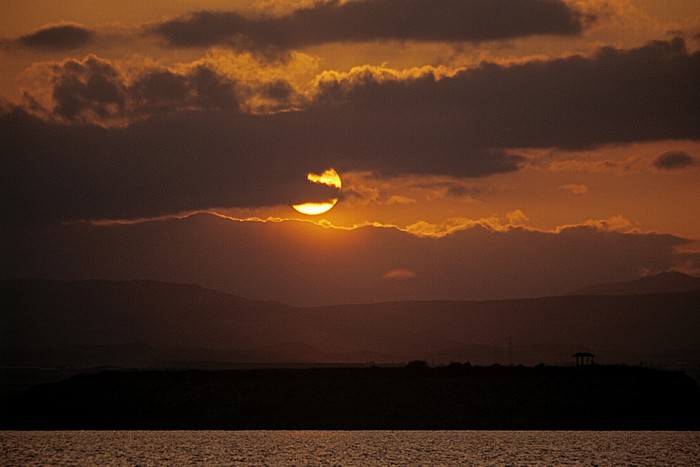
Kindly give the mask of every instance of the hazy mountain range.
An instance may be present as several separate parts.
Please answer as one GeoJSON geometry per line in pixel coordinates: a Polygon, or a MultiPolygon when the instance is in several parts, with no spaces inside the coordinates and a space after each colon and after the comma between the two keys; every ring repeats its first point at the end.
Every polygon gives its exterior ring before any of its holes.
{"type": "Polygon", "coordinates": [[[579,293],[601,293],[597,295],[576,295],[530,299],[487,301],[420,301],[300,308],[274,302],[255,301],[193,285],[143,281],[79,281],[9,280],[0,282],[2,309],[0,325],[2,366],[32,365],[65,366],[117,365],[122,366],[176,365],[193,366],[216,363],[399,363],[417,359],[438,363],[457,361],[478,364],[505,364],[570,363],[573,351],[592,351],[601,363],[638,363],[643,360],[655,365],[691,367],[700,361],[700,290],[678,292],[699,279],[676,273],[645,278],[630,283],[589,287],[579,293]],[[654,294],[618,295],[643,290],[643,285],[654,294]]]}
{"type": "Polygon", "coordinates": [[[599,284],[583,287],[571,293],[570,295],[627,295],[642,294],[683,292],[700,290],[700,277],[696,277],[673,271],[643,277],[633,281],[613,283],[599,284]]]}

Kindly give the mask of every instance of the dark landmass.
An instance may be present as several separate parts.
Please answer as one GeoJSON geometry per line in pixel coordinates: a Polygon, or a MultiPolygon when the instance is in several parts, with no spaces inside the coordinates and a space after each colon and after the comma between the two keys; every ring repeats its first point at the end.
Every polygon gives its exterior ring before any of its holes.
{"type": "Polygon", "coordinates": [[[700,277],[692,276],[674,271],[647,276],[628,282],[599,284],[587,286],[570,293],[569,295],[625,295],[646,294],[673,293],[695,291],[700,290],[700,277]]]}
{"type": "Polygon", "coordinates": [[[20,394],[3,397],[1,429],[575,429],[676,430],[700,428],[700,390],[693,380],[681,373],[634,367],[603,366],[583,367],[474,367],[461,364],[432,368],[421,362],[414,362],[405,367],[388,368],[286,369],[211,371],[195,370],[165,371],[114,371],[77,375],[63,381],[36,386],[20,394]]]}
{"type": "Polygon", "coordinates": [[[308,364],[401,364],[414,360],[425,360],[435,365],[457,361],[484,364],[564,365],[573,363],[572,354],[579,351],[593,352],[598,363],[636,365],[642,362],[655,367],[683,370],[695,375],[700,364],[700,291],[622,296],[569,296],[497,301],[468,301],[398,302],[303,308],[272,302],[255,301],[197,286],[149,281],[86,281],[0,280],[0,366],[7,368],[29,367],[82,368],[108,366],[145,368],[234,368],[239,364],[275,365],[308,364]],[[206,363],[224,362],[216,367],[206,363]]]}

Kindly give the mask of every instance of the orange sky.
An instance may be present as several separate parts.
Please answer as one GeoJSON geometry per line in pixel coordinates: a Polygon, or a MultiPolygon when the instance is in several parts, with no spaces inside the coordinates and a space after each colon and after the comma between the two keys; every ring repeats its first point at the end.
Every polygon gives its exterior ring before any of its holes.
{"type": "MultiPolygon", "coordinates": [[[[236,1],[102,2],[29,0],[3,3],[0,21],[0,135],[4,148],[4,222],[13,234],[87,222],[109,230],[114,223],[150,223],[206,211],[241,220],[302,220],[346,230],[365,226],[388,227],[410,235],[443,241],[458,232],[483,227],[499,233],[516,229],[552,236],[578,226],[627,235],[670,235],[683,239],[665,261],[634,264],[620,278],[671,268],[700,272],[700,60],[700,5],[695,1],[614,0],[521,2],[492,8],[481,2],[414,2],[412,12],[398,0],[328,3],[257,0],[236,1]],[[307,173],[320,173],[332,166],[342,178],[341,191],[305,181],[307,173]],[[337,203],[328,213],[308,217],[292,209],[292,204],[337,199],[337,203]]],[[[12,263],[3,269],[5,278],[21,274],[85,277],[92,273],[83,263],[71,271],[22,269],[12,263]]],[[[398,260],[376,274],[404,281],[416,280],[415,270],[398,260]]],[[[136,269],[99,271],[104,277],[167,276],[136,269]]],[[[244,287],[234,281],[215,285],[235,292],[244,287]]]]}

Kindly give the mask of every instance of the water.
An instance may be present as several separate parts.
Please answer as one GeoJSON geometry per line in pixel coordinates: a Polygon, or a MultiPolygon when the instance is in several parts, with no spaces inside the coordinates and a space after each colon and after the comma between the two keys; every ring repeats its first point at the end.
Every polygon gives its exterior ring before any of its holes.
{"type": "Polygon", "coordinates": [[[30,432],[0,431],[0,461],[2,465],[141,465],[344,465],[597,465],[700,465],[700,432],[639,432],[537,431],[72,431],[30,432]]]}

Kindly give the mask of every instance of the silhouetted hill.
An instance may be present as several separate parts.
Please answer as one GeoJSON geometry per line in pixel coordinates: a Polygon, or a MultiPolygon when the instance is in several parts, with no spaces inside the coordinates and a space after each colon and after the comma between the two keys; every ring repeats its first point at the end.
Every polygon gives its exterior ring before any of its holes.
{"type": "Polygon", "coordinates": [[[683,293],[619,296],[567,296],[532,299],[472,302],[403,302],[298,308],[279,303],[250,300],[196,286],[145,281],[76,281],[13,280],[0,282],[0,364],[7,366],[161,366],[169,362],[190,362],[325,363],[398,363],[418,359],[441,363],[456,361],[480,363],[571,364],[573,351],[593,351],[600,363],[638,363],[643,360],[652,364],[691,369],[700,361],[700,291],[683,293]]]}
{"type": "Polygon", "coordinates": [[[623,295],[646,294],[687,292],[700,290],[700,277],[696,277],[677,272],[664,272],[654,275],[647,276],[628,282],[612,283],[591,285],[575,290],[567,295],[623,295]]]}
{"type": "Polygon", "coordinates": [[[177,284],[143,280],[123,281],[88,280],[82,281],[21,280],[0,281],[0,328],[2,356],[3,361],[26,357],[24,364],[51,364],[100,365],[104,364],[137,365],[160,358],[159,351],[167,348],[167,357],[177,358],[186,349],[190,353],[199,348],[220,348],[235,351],[237,345],[253,348],[258,342],[247,340],[252,337],[250,333],[237,333],[238,323],[246,323],[247,329],[257,327],[261,319],[274,321],[279,314],[288,312],[289,307],[279,303],[255,301],[189,284],[177,284]]]}
{"type": "Polygon", "coordinates": [[[3,404],[0,428],[5,429],[597,429],[700,429],[700,391],[692,379],[680,373],[658,371],[635,367],[537,367],[472,367],[458,364],[437,368],[415,364],[402,368],[371,368],[211,371],[134,371],[76,375],[64,381],[34,387],[21,394],[0,399],[3,404]]]}

